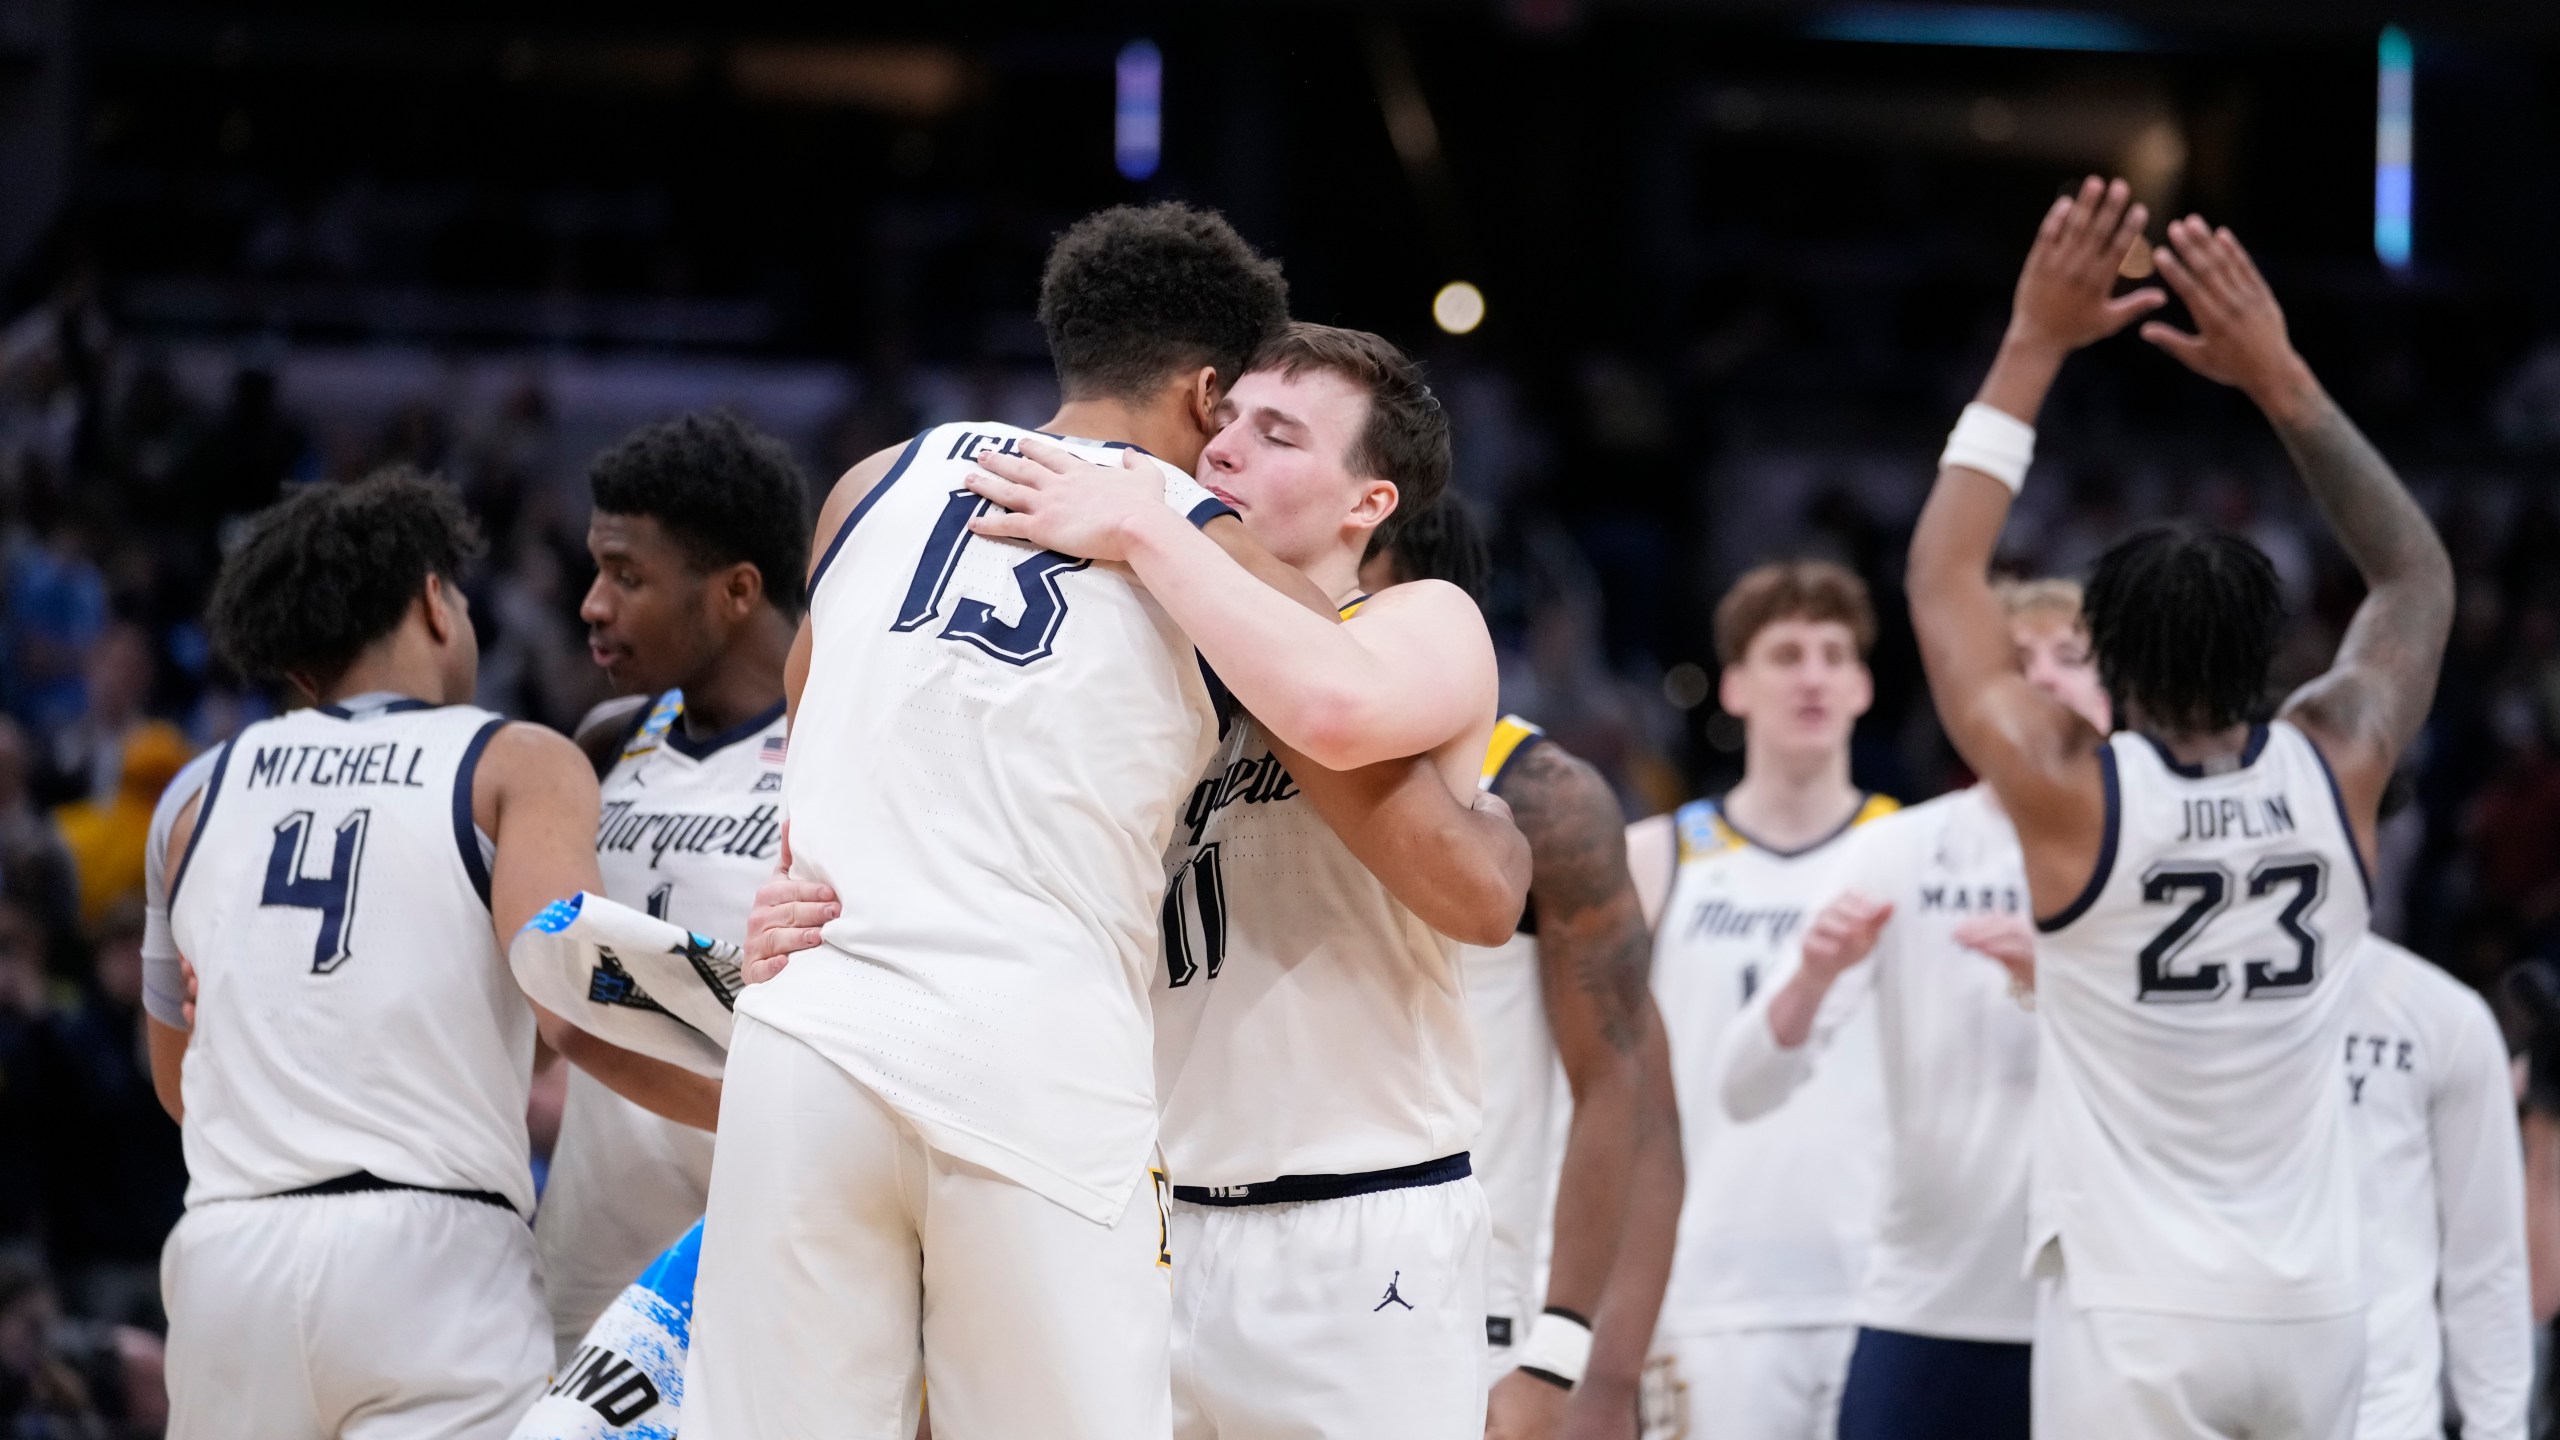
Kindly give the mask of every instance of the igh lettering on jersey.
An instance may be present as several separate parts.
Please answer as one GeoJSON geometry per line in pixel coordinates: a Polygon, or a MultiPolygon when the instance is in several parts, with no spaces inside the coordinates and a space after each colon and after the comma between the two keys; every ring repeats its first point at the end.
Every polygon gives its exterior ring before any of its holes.
{"type": "Polygon", "coordinates": [[[417,774],[424,752],[417,746],[390,741],[360,746],[318,745],[261,745],[254,754],[247,784],[250,789],[305,783],[317,787],[383,786],[425,788],[417,774]]]}
{"type": "Polygon", "coordinates": [[[1275,755],[1267,752],[1259,757],[1232,762],[1222,774],[1198,781],[1183,813],[1191,844],[1198,845],[1210,820],[1227,807],[1238,803],[1259,804],[1288,800],[1300,794],[1291,776],[1275,755]]]}
{"type": "Polygon", "coordinates": [[[1756,930],[1765,931],[1763,938],[1770,945],[1782,945],[1801,925],[1804,914],[1802,907],[1751,908],[1720,897],[1702,902],[1693,912],[1687,927],[1689,939],[1715,938],[1748,941],[1756,930]]]}
{"type": "Polygon", "coordinates": [[[974,460],[979,454],[990,452],[1021,456],[1020,437],[986,435],[973,432],[963,432],[955,441],[947,455],[946,460],[961,461],[974,460]]]}
{"type": "Polygon", "coordinates": [[[650,852],[652,868],[660,868],[669,852],[686,855],[715,854],[768,860],[778,853],[781,830],[778,806],[761,804],[743,816],[713,812],[641,810],[637,800],[612,800],[603,804],[596,849],[600,852],[650,852]]]}

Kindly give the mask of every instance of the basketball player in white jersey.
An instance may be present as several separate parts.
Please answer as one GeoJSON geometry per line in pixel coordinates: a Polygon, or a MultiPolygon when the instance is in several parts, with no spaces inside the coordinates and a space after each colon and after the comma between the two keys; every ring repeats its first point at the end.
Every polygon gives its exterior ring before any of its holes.
{"type": "MultiPolygon", "coordinates": [[[[1621,1435],[1629,1422],[1671,1258],[1683,1183],[1666,1040],[1647,985],[1652,940],[1626,862],[1621,809],[1604,778],[1528,721],[1504,715],[1486,753],[1477,783],[1507,801],[1532,855],[1530,907],[1502,945],[1460,947],[1463,988],[1477,1037],[1485,1120],[1471,1155],[1491,1216],[1486,1290],[1490,1440],[1544,1440],[1562,1434],[1621,1435]]],[[[1439,504],[1394,516],[1375,541],[1360,573],[1364,591],[1434,577],[1478,595],[1487,566],[1484,543],[1462,505],[1445,496],[1439,504]]]]}
{"type": "Polygon", "coordinates": [[[2354,1147],[2337,1066],[2357,990],[2377,804],[2399,755],[2424,722],[2453,606],[2450,564],[2424,514],[2291,348],[2276,300],[2235,238],[2192,217],[2171,222],[2156,264],[2197,330],[2146,322],[2142,337],[2204,376],[2241,389],[2267,416],[2369,589],[2329,669],[2258,725],[2282,612],[2273,566],[2243,539],[2196,525],[2152,527],[2121,540],[2097,563],[2086,592],[2091,642],[2121,729],[2111,739],[2021,677],[1987,570],[2033,449],[2032,423],[2063,360],[2166,302],[2154,287],[2114,296],[2116,276],[2148,219],[2123,182],[2093,178],[2049,208],[2024,267],[2000,355],[1949,442],[1913,540],[1906,586],[1936,704],[1950,739],[1999,796],[2020,836],[2036,916],[2040,1060],[2030,1239],[2043,1282],[2034,1356],[2034,1430],[2039,1437],[2349,1435],[2365,1352],[2354,1147]]]}
{"type": "MultiPolygon", "coordinates": [[[[1844,888],[1808,925],[1798,965],[1737,1015],[1724,1047],[1720,1095],[1729,1116],[1745,1122],[1780,1109],[1794,1090],[1831,1060],[1827,1050],[1852,1015],[1873,1011],[1883,1068],[1889,1158],[1875,1241],[1858,1304],[1859,1331],[1841,1397],[1840,1440],[2028,1440],[2034,1290],[2018,1261],[2027,1231],[2028,1164],[2038,1038],[2030,991],[2003,965],[2018,964],[2032,982],[2032,942],[2018,843],[1994,792],[1978,784],[1862,826],[1839,878],[1844,888]]],[[[2089,654],[2076,584],[2054,580],[2000,587],[2011,639],[2027,679],[2103,732],[2110,728],[2109,706],[2089,654]]]]}
{"type": "MultiPolygon", "coordinates": [[[[754,891],[771,871],[780,848],[784,722],[783,670],[800,611],[807,542],[806,486],[787,448],[726,413],[684,416],[634,431],[588,467],[592,514],[586,539],[598,573],[582,604],[593,656],[627,698],[599,707],[578,736],[601,777],[603,812],[595,843],[604,896],[709,936],[739,939],[754,891]]],[[[565,1361],[606,1305],[701,1217],[710,1178],[712,1135],[632,1106],[583,1071],[572,1071],[548,1185],[536,1221],[558,1352],[565,1361]]]]}
{"type": "Polygon", "coordinates": [[[2344,1044],[2348,1108],[2361,1159],[2364,1261],[2368,1285],[2366,1371],[2354,1432],[2358,1440],[2441,1440],[2448,1400],[2465,1440],[2523,1440],[2535,1364],[2525,1233],[2522,1148],[2504,1039],[2493,1012],[2479,994],[2423,959],[2378,936],[2366,938],[2344,1044]]]}
{"type": "Polygon", "coordinates": [[[1728,1121],[1718,1100],[1720,1050],[1735,1014],[1788,967],[1810,919],[1835,892],[1852,832],[1895,808],[1894,801],[1860,791],[1849,778],[1850,733],[1873,696],[1865,655],[1874,638],[1874,616],[1861,581],[1828,561],[1767,564],[1741,577],[1720,603],[1714,620],[1723,707],[1745,726],[1744,778],[1720,800],[1702,800],[1633,827],[1629,843],[1637,886],[1670,884],[1655,939],[1651,985],[1669,1035],[1688,1178],[1675,1255],[1646,1384],[1647,1434],[1731,1436],[1739,1440],[1812,1440],[1829,1435],[1851,1346],[1883,1158],[1883,1104],[1871,1015],[1845,1025],[1825,1066],[1783,1110],[1743,1124],[1728,1121]]]}
{"type": "MultiPolygon", "coordinates": [[[[1202,452],[1200,476],[1243,515],[1254,538],[1321,588],[1345,617],[1337,626],[1250,580],[1222,550],[1163,513],[1126,468],[1076,465],[1049,449],[985,458],[972,487],[1005,508],[978,528],[1129,566],[1189,636],[1239,705],[1183,812],[1166,858],[1165,959],[1152,993],[1166,1163],[1173,1185],[1175,1434],[1200,1440],[1367,1433],[1473,1440],[1482,1434],[1486,1208],[1467,1153],[1480,1121],[1474,1048],[1451,941],[1408,911],[1325,824],[1269,738],[1284,734],[1318,764],[1341,770],[1410,755],[1428,755],[1454,797],[1470,794],[1494,727],[1498,679],[1489,633],[1463,590],[1429,579],[1363,595],[1357,572],[1373,532],[1400,504],[1430,505],[1447,485],[1448,419],[1411,360],[1376,335],[1299,323],[1263,349],[1221,407],[1232,419],[1202,452]]],[[[1482,916],[1470,937],[1496,940],[1515,925],[1518,908],[1482,916]]]]}
{"type": "Polygon", "coordinates": [[[717,1086],[593,1042],[525,1003],[497,946],[552,893],[592,885],[593,782],[565,739],[450,701],[472,693],[477,649],[454,579],[478,542],[448,490],[397,474],[299,494],[261,516],[218,579],[208,618],[218,648],[243,675],[293,683],[316,705],[250,727],[227,746],[167,834],[172,939],[197,976],[192,1029],[148,1022],[155,1081],[182,1127],[191,1176],[186,1211],[163,1256],[173,1437],[502,1436],[539,1389],[550,1357],[528,1214],[533,1200],[525,1115],[537,1020],[556,1046],[667,1113],[709,1123],[717,1086]]]}

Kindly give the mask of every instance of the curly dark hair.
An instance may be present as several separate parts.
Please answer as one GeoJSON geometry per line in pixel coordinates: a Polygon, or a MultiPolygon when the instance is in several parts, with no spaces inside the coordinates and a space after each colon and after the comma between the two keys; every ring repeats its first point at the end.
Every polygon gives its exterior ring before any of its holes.
{"type": "Polygon", "coordinates": [[[810,524],[807,481],[787,445],[726,411],[687,414],[640,428],[597,457],[589,468],[590,501],[597,510],[618,515],[645,515],[656,519],[683,548],[697,572],[743,562],[754,564],[763,580],[765,598],[787,618],[797,619],[803,610],[810,524]]]}
{"type": "Polygon", "coordinates": [[[1221,384],[1232,384],[1255,351],[1287,322],[1287,285],[1277,264],[1257,254],[1221,215],[1170,202],[1142,207],[1119,206],[1088,216],[1060,235],[1046,260],[1037,311],[1065,399],[1143,399],[1173,375],[1205,365],[1215,368],[1221,384]]]}
{"type": "Polygon", "coordinates": [[[451,487],[407,467],[393,467],[351,484],[310,486],[257,514],[245,539],[225,558],[208,603],[206,624],[217,654],[244,678],[272,682],[295,674],[324,688],[344,673],[367,647],[394,630],[432,572],[452,585],[485,548],[478,526],[451,487]]]}
{"type": "Polygon", "coordinates": [[[1397,582],[1436,578],[1451,583],[1482,603],[1491,566],[1489,550],[1484,534],[1467,503],[1454,492],[1445,492],[1434,502],[1410,511],[1400,508],[1373,532],[1363,562],[1384,552],[1390,557],[1397,582]]]}
{"type": "Polygon", "coordinates": [[[2202,733],[2248,722],[2261,714],[2284,615],[2275,567],[2257,547],[2238,535],[2205,525],[2175,522],[2144,527],[2114,544],[2101,556],[2086,588],[2085,617],[2099,674],[2121,721],[2139,713],[2145,723],[2179,733],[2202,733]]]}

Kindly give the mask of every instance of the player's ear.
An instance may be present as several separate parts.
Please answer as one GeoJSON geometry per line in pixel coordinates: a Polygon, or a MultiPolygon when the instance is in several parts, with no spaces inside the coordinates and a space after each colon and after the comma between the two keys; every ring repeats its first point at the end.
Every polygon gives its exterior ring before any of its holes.
{"type": "Polygon", "coordinates": [[[763,599],[763,578],[760,570],[753,562],[740,561],[728,567],[722,578],[721,599],[732,620],[744,620],[763,599]]]}
{"type": "Polygon", "coordinates": [[[453,637],[453,615],[448,608],[447,587],[441,575],[431,570],[427,575],[418,600],[430,638],[439,648],[450,644],[453,637]]]}
{"type": "Polygon", "coordinates": [[[1389,519],[1400,504],[1400,491],[1393,482],[1382,480],[1366,480],[1361,482],[1361,487],[1349,517],[1353,523],[1364,527],[1373,533],[1389,519]]]}
{"type": "Polygon", "coordinates": [[[1225,389],[1215,366],[1201,366],[1187,378],[1186,404],[1192,424],[1204,435],[1213,434],[1219,428],[1214,418],[1225,389]]]}

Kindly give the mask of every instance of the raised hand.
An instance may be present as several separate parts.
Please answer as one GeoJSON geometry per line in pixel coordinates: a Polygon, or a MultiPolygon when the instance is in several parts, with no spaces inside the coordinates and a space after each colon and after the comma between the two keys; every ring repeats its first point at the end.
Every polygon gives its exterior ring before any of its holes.
{"type": "Polygon", "coordinates": [[[1853,891],[1843,893],[1818,914],[1808,931],[1803,947],[1803,963],[1805,970],[1832,980],[1866,958],[1895,910],[1890,902],[1879,901],[1853,891]]]}
{"type": "Polygon", "coordinates": [[[1152,464],[1134,449],[1125,451],[1121,467],[1094,464],[1059,446],[1027,440],[1021,457],[992,452],[978,456],[979,470],[966,477],[967,487],[1003,508],[977,516],[969,525],[975,535],[1017,540],[1077,557],[1109,561],[1125,559],[1128,530],[1148,518],[1165,514],[1162,479],[1152,464]]]}
{"type": "Polygon", "coordinates": [[[2046,212],[2015,289],[2010,338],[2065,353],[2105,339],[2166,302],[2165,293],[2150,285],[2116,297],[2112,291],[2127,252],[2139,241],[2148,218],[2147,208],[2130,200],[2130,188],[2122,178],[2108,183],[2093,175],[2086,178],[2076,194],[2058,198],[2046,212]]]}
{"type": "Polygon", "coordinates": [[[2291,345],[2283,311],[2250,256],[2227,227],[2217,228],[2192,215],[2170,223],[2167,243],[2155,253],[2160,274],[2184,303],[2198,327],[2192,335],[2160,320],[2144,324],[2141,337],[2207,378],[2235,387],[2266,405],[2275,390],[2298,373],[2301,363],[2291,345]]]}

